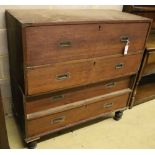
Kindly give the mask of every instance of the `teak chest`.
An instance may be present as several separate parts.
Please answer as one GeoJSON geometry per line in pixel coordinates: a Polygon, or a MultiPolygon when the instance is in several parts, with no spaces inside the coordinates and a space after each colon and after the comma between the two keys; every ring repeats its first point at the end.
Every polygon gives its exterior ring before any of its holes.
{"type": "Polygon", "coordinates": [[[22,129],[25,142],[28,144],[28,147],[34,147],[36,140],[45,135],[103,116],[109,113],[115,112],[114,120],[120,120],[124,110],[128,108],[135,82],[135,78],[139,69],[145,46],[146,39],[150,28],[151,23],[150,19],[117,11],[93,10],[8,10],[6,13],[6,19],[8,34],[8,38],[10,62],[10,68],[13,102],[13,111],[22,129]]]}

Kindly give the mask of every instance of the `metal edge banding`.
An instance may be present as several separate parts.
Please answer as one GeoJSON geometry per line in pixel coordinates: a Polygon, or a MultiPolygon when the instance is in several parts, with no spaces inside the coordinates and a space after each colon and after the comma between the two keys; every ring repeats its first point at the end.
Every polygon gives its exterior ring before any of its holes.
{"type": "Polygon", "coordinates": [[[87,99],[80,101],[74,102],[70,104],[65,105],[54,108],[49,109],[47,110],[43,110],[41,111],[28,114],[27,115],[27,120],[35,119],[41,117],[53,114],[60,112],[61,112],[75,108],[90,104],[95,102],[100,101],[104,99],[107,99],[109,97],[113,97],[124,94],[131,92],[131,89],[127,88],[128,89],[125,89],[118,91],[103,95],[102,95],[95,97],[87,99]]]}

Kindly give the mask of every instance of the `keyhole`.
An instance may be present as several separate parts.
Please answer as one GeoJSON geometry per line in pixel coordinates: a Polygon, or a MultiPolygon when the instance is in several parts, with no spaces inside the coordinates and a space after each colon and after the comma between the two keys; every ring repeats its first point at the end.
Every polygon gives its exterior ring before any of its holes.
{"type": "Polygon", "coordinates": [[[93,64],[95,67],[96,63],[95,60],[93,64]]]}
{"type": "Polygon", "coordinates": [[[101,26],[99,24],[99,28],[98,26],[99,32],[101,30],[101,26]]]}

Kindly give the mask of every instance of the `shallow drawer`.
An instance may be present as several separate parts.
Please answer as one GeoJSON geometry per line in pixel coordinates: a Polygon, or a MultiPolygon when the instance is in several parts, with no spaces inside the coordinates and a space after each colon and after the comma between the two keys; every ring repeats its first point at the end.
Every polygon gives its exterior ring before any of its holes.
{"type": "Polygon", "coordinates": [[[56,93],[45,95],[35,97],[27,98],[25,105],[26,114],[27,114],[39,111],[44,110],[55,107],[71,103],[82,100],[90,98],[97,96],[102,95],[116,91],[128,88],[132,87],[131,86],[131,81],[130,77],[126,77],[126,78],[117,79],[109,81],[91,85],[78,88],[74,89],[71,89],[67,91],[63,91],[56,93]]]}
{"type": "Polygon", "coordinates": [[[125,108],[128,100],[129,95],[130,94],[126,92],[126,93],[118,95],[110,98],[106,98],[98,101],[94,101],[93,103],[86,104],[82,106],[61,112],[60,112],[46,116],[33,119],[27,120],[27,137],[32,137],[39,134],[46,134],[46,132],[54,131],[54,130],[72,125],[72,124],[76,124],[80,122],[105,113],[112,112],[118,109],[125,108]]]}
{"type": "Polygon", "coordinates": [[[26,66],[36,66],[46,64],[51,64],[57,62],[62,62],[72,60],[77,60],[86,58],[90,58],[103,56],[108,55],[123,54],[124,48],[127,40],[129,40],[129,48],[128,52],[129,54],[138,52],[144,49],[144,45],[149,25],[148,23],[116,23],[110,24],[92,24],[70,25],[44,26],[29,27],[25,28],[25,46],[24,44],[26,54],[25,58],[26,66]]]}
{"type": "Polygon", "coordinates": [[[70,62],[51,65],[44,67],[39,67],[35,68],[27,69],[27,89],[28,95],[30,95],[47,92],[48,91],[53,91],[60,90],[77,86],[84,85],[101,81],[103,81],[116,78],[133,74],[138,70],[140,64],[141,58],[142,55],[138,54],[134,55],[124,56],[119,57],[103,58],[92,59],[79,61],[70,62]]]}
{"type": "Polygon", "coordinates": [[[147,57],[147,59],[146,63],[144,67],[143,75],[147,75],[150,74],[155,73],[155,50],[152,52],[148,52],[147,57]]]}

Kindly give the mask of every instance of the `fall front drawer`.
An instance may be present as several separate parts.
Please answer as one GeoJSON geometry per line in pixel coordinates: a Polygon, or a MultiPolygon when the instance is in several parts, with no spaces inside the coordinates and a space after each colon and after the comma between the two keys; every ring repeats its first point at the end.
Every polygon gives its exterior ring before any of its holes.
{"type": "Polygon", "coordinates": [[[71,106],[66,109],[64,107],[62,108],[60,107],[51,109],[37,113],[34,113],[27,115],[27,137],[32,137],[36,135],[42,134],[46,134],[46,132],[52,132],[53,130],[57,130],[64,127],[70,126],[74,124],[78,124],[80,122],[84,120],[91,119],[92,117],[96,117],[99,115],[114,111],[123,108],[125,108],[128,100],[130,90],[126,88],[126,90],[119,91],[110,95],[107,97],[104,96],[98,97],[84,101],[78,102],[71,106]]]}
{"type": "Polygon", "coordinates": [[[27,27],[24,29],[25,43],[24,47],[26,47],[25,52],[25,58],[26,66],[36,66],[46,64],[50,64],[65,61],[76,60],[101,56],[120,54],[123,54],[124,49],[127,42],[129,41],[129,49],[127,53],[132,54],[143,50],[149,24],[147,23],[123,23],[103,24],[99,23],[99,24],[64,25],[50,26],[39,26],[27,27]]]}
{"type": "Polygon", "coordinates": [[[62,91],[50,94],[45,94],[40,96],[32,97],[27,97],[25,101],[25,110],[26,114],[27,114],[43,110],[48,110],[46,109],[53,108],[59,106],[64,105],[82,100],[110,93],[120,90],[128,88],[131,88],[132,84],[132,81],[130,77],[125,77],[121,78],[108,81],[81,87],[62,91]]]}
{"type": "Polygon", "coordinates": [[[56,65],[51,65],[44,67],[28,68],[27,71],[27,94],[30,95],[41,93],[49,91],[61,90],[62,89],[74,87],[79,85],[83,85],[97,82],[116,78],[133,74],[137,72],[139,68],[139,66],[141,59],[142,54],[138,54],[134,55],[122,56],[120,57],[100,58],[77,61],[55,64],[56,65]]]}

